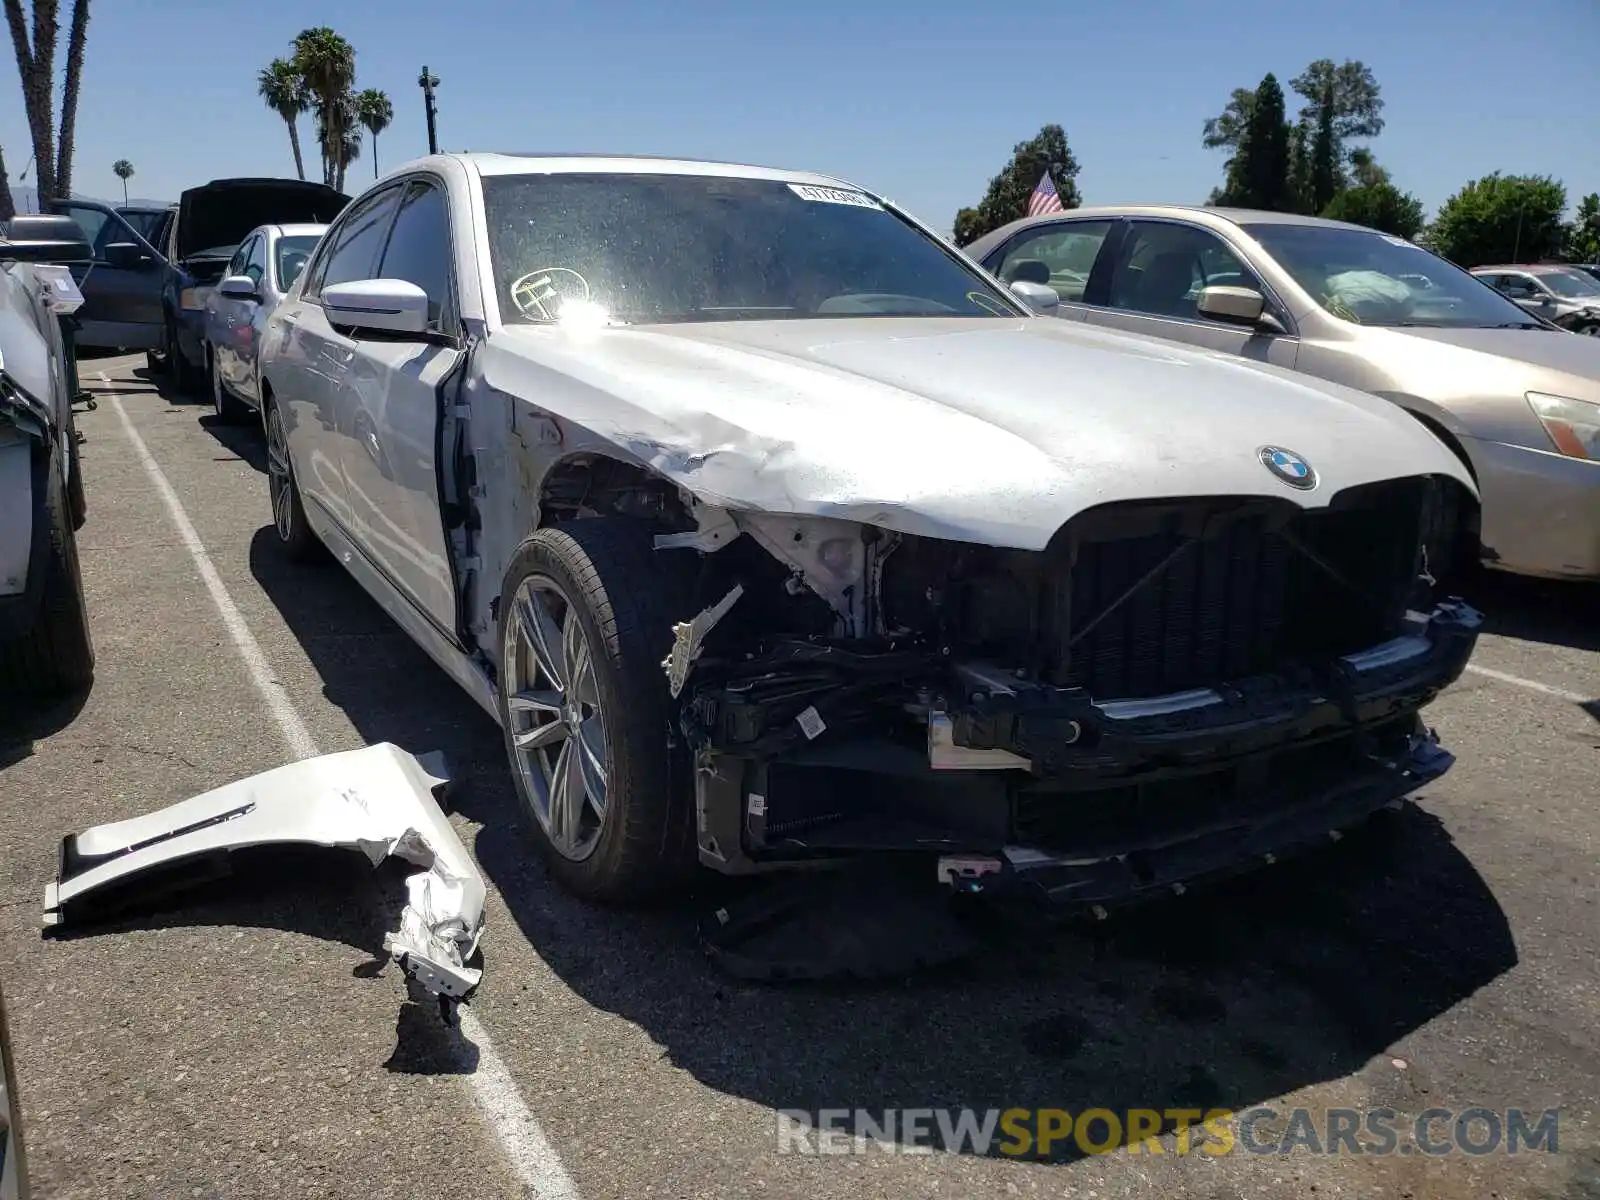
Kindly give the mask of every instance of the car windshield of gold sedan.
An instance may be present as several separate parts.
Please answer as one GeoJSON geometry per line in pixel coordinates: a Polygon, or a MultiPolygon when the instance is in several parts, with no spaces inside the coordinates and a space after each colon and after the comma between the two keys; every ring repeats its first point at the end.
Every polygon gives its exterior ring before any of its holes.
{"type": "Polygon", "coordinates": [[[508,322],[657,323],[860,317],[928,317],[1012,318],[1027,314],[961,262],[955,253],[859,191],[740,177],[613,173],[488,176],[483,182],[490,248],[502,318],[508,322]]]}
{"type": "Polygon", "coordinates": [[[1325,309],[1336,317],[1359,324],[1380,326],[1458,328],[1546,327],[1485,283],[1411,242],[1374,231],[1290,224],[1252,223],[1242,227],[1325,309]]]}

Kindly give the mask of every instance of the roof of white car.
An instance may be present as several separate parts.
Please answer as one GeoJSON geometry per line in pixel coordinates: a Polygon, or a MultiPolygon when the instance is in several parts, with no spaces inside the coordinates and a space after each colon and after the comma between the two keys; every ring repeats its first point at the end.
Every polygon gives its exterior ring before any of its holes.
{"type": "Polygon", "coordinates": [[[328,228],[327,224],[309,223],[296,223],[276,226],[281,236],[313,236],[320,237],[328,228]]]}
{"type": "MultiPolygon", "coordinates": [[[[521,153],[465,152],[438,156],[462,162],[484,176],[555,173],[665,174],[758,179],[822,186],[855,186],[831,176],[745,164],[646,156],[620,156],[578,153],[521,153]]],[[[405,165],[401,170],[423,167],[431,160],[424,158],[405,165]]]]}

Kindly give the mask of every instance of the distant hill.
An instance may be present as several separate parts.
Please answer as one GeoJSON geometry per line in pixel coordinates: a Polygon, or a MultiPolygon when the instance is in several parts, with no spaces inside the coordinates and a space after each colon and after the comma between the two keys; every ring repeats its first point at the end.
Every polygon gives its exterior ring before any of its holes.
{"type": "MultiPolygon", "coordinates": [[[[38,211],[38,195],[36,189],[25,185],[12,184],[11,191],[15,210],[20,213],[38,211]]],[[[171,201],[153,200],[135,197],[129,197],[128,206],[153,207],[166,207],[171,201]]],[[[105,200],[76,193],[73,198],[96,201],[115,206],[121,204],[121,200],[105,200]]]]}

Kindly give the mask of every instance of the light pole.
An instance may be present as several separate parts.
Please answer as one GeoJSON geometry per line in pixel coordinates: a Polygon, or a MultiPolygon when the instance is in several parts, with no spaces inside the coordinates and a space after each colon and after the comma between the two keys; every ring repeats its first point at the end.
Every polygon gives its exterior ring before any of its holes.
{"type": "Polygon", "coordinates": [[[24,182],[27,174],[34,164],[36,158],[36,154],[31,154],[29,159],[22,170],[17,177],[18,184],[24,182]]]}
{"type": "Polygon", "coordinates": [[[422,88],[424,95],[428,137],[429,154],[438,154],[438,146],[436,128],[436,118],[437,112],[434,94],[434,90],[439,84],[439,80],[424,64],[417,84],[422,88]]]}

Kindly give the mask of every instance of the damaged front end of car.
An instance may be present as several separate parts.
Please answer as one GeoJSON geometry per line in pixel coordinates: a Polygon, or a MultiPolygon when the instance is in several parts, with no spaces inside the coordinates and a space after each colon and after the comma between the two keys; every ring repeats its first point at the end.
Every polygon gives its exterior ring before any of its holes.
{"type": "Polygon", "coordinates": [[[693,752],[698,853],[702,863],[730,875],[823,866],[865,854],[921,854],[956,889],[1010,892],[1090,910],[1184,888],[1324,842],[1446,772],[1453,761],[1418,712],[1464,670],[1479,631],[1479,614],[1447,592],[1449,566],[1471,561],[1478,501],[1456,478],[1427,475],[1348,487],[1320,509],[1265,496],[1110,503],[1078,513],[1037,553],[907,535],[849,522],[694,507],[696,531],[657,536],[657,549],[700,549],[699,614],[677,625],[665,667],[682,737],[693,752]]]}

